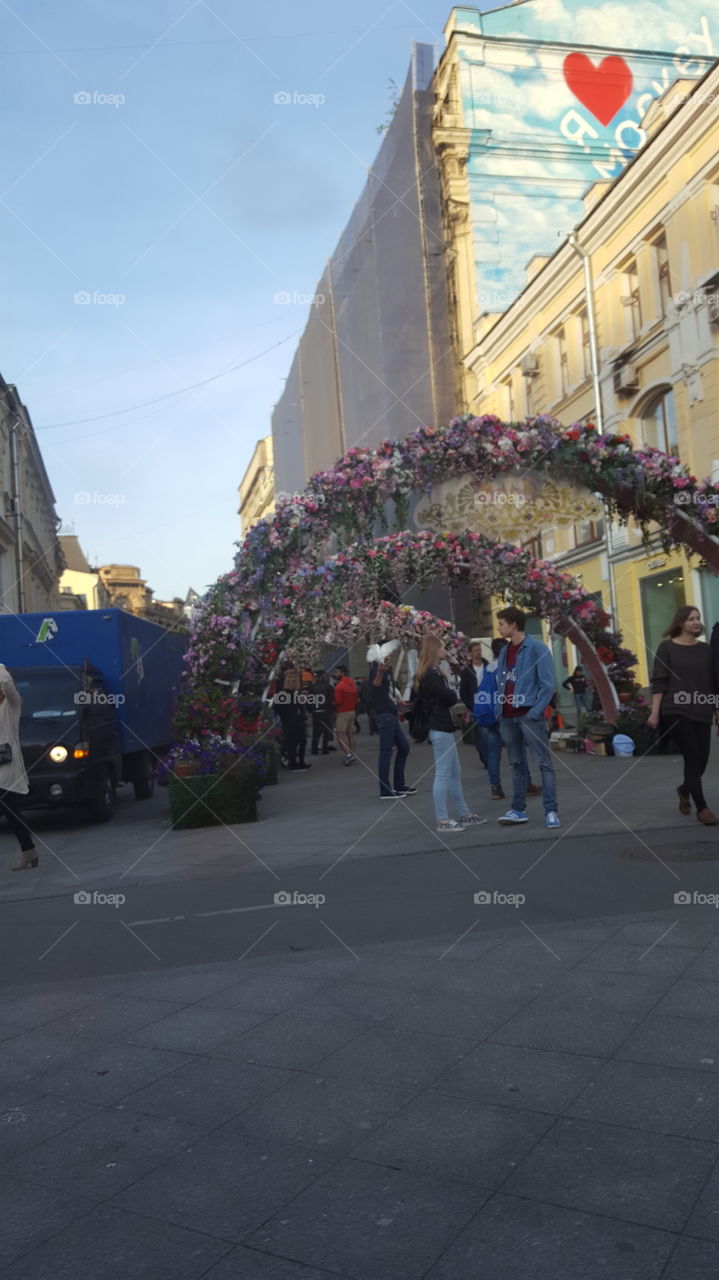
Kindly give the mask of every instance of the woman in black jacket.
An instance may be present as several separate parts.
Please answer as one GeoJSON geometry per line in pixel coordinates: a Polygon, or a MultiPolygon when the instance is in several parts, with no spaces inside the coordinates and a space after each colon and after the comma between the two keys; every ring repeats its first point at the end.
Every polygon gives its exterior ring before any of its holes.
{"type": "Polygon", "coordinates": [[[719,821],[708,807],[703,792],[702,779],[708,763],[711,744],[711,727],[716,711],[716,688],[712,649],[699,639],[704,629],[699,611],[691,606],[682,606],[677,611],[656,652],[652,678],[652,711],[647,723],[652,730],[658,727],[661,719],[665,731],[671,733],[684,758],[684,779],[677,789],[680,813],[690,815],[692,798],[696,807],[698,820],[705,825],[717,825],[719,821]]]}
{"type": "Polygon", "coordinates": [[[455,739],[455,726],[450,710],[459,701],[439,669],[439,664],[446,655],[442,641],[431,635],[422,642],[414,684],[415,693],[427,708],[429,721],[429,738],[434,754],[435,770],[433,786],[433,796],[436,818],[436,830],[440,833],[460,831],[483,823],[487,820],[471,812],[464,799],[461,780],[461,767],[455,739]],[[450,802],[458,811],[458,819],[449,817],[448,806],[450,802]]]}

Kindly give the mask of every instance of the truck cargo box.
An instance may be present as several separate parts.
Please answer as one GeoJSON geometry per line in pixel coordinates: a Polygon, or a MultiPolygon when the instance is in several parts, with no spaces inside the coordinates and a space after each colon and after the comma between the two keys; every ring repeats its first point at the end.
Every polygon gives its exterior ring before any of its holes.
{"type": "Polygon", "coordinates": [[[167,745],[172,739],[171,725],[182,673],[182,662],[188,639],[116,607],[99,610],[16,614],[0,614],[0,661],[10,669],[36,667],[80,667],[87,661],[102,674],[106,692],[116,696],[122,751],[126,753],[167,745]]]}

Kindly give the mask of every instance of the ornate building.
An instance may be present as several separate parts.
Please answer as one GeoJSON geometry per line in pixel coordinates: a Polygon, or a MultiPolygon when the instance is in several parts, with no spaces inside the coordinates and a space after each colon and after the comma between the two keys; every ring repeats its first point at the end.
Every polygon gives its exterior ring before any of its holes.
{"type": "Polygon", "coordinates": [[[2,505],[0,509],[0,607],[2,611],[25,612],[56,609],[58,581],[63,568],[63,560],[57,532],[59,523],[55,509],[55,500],[28,411],[21,400],[17,388],[0,378],[0,484],[2,491],[2,505]]]}

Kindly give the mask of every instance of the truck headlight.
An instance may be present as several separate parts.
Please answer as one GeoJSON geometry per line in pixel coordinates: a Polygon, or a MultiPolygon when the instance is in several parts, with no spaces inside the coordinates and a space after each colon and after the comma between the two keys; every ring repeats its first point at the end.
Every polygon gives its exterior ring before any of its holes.
{"type": "Polygon", "coordinates": [[[49,754],[50,759],[55,763],[62,763],[68,758],[68,751],[66,747],[62,745],[56,745],[50,749],[49,754]]]}

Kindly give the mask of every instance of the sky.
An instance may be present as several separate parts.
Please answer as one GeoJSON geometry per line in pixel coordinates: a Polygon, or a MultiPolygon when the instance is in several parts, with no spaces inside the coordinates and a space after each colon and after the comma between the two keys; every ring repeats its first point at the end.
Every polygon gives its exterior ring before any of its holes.
{"type": "Polygon", "coordinates": [[[359,9],[310,0],[301,6],[282,0],[258,8],[226,0],[76,0],[69,7],[52,0],[0,0],[0,54],[4,156],[0,217],[3,250],[0,373],[19,390],[33,420],[64,530],[74,532],[93,563],[136,563],[158,599],[204,590],[231,565],[240,533],[237,489],[257,440],[270,432],[271,409],[279,398],[316,284],[365,181],[391,103],[390,79],[402,86],[414,39],[443,48],[442,28],[451,8],[433,0],[371,0],[359,9]]]}

